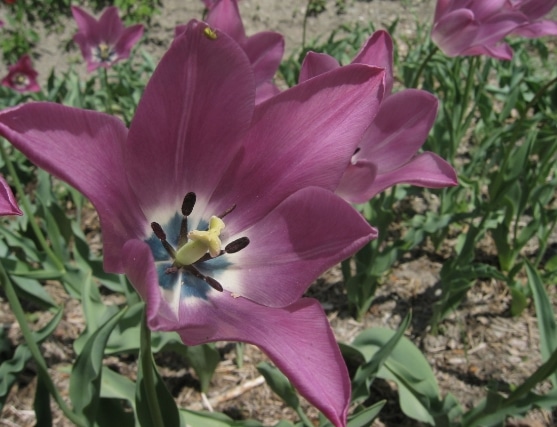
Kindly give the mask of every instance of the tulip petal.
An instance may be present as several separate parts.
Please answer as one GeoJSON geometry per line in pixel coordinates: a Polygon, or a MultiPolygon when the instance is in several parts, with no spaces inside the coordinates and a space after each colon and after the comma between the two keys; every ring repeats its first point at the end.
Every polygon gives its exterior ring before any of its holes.
{"type": "Polygon", "coordinates": [[[531,38],[537,38],[545,36],[557,36],[557,22],[548,20],[541,20],[527,25],[521,26],[514,30],[513,30],[512,34],[524,37],[531,38]]]}
{"type": "MultiPolygon", "coordinates": [[[[339,197],[324,189],[314,187],[300,190],[281,203],[268,215],[251,228],[228,238],[229,242],[241,237],[248,237],[250,241],[249,245],[238,253],[223,256],[226,260],[226,266],[220,270],[211,267],[223,261],[217,258],[198,266],[200,271],[217,279],[226,290],[266,306],[279,307],[288,305],[301,297],[309,285],[313,282],[332,265],[336,264],[357,251],[372,239],[377,237],[377,233],[357,211],[339,197]]],[[[231,222],[233,216],[241,212],[230,214],[231,222]]]]}
{"type": "Polygon", "coordinates": [[[122,59],[129,58],[132,47],[141,39],[144,29],[142,24],[136,24],[138,25],[133,25],[124,29],[118,39],[114,47],[114,49],[119,58],[122,59]]]}
{"type": "Polygon", "coordinates": [[[299,84],[309,79],[329,71],[339,68],[340,66],[339,62],[331,56],[323,53],[318,53],[310,51],[306,54],[301,67],[299,75],[299,84]]]}
{"type": "Polygon", "coordinates": [[[218,29],[227,34],[239,43],[243,42],[245,38],[245,32],[238,7],[237,0],[220,0],[211,7],[209,8],[209,12],[206,18],[206,22],[213,28],[218,29]]]}
{"type": "Polygon", "coordinates": [[[435,120],[437,112],[438,102],[435,96],[425,91],[412,89],[408,89],[396,93],[384,100],[374,121],[366,131],[359,146],[359,152],[354,156],[357,161],[361,159],[371,161],[378,167],[378,174],[395,169],[410,160],[424,143],[435,120]]]}
{"type": "Polygon", "coordinates": [[[249,126],[253,112],[255,92],[253,77],[247,57],[239,46],[224,33],[217,31],[216,40],[205,34],[206,24],[192,21],[174,41],[171,47],[159,64],[146,88],[131,125],[125,152],[125,161],[130,183],[137,194],[146,216],[152,221],[164,223],[179,210],[183,198],[188,191],[198,194],[197,211],[203,211],[204,198],[210,196],[225,170],[232,160],[240,144],[240,138],[249,126]]]}
{"type": "Polygon", "coordinates": [[[126,243],[123,253],[126,274],[145,302],[148,324],[151,329],[177,331],[186,345],[193,345],[222,340],[247,342],[259,346],[285,374],[304,397],[319,409],[337,426],[344,426],[350,397],[350,383],[345,365],[323,310],[314,299],[302,299],[285,308],[272,308],[257,304],[227,292],[217,292],[213,290],[202,296],[186,296],[179,282],[173,296],[163,296],[167,291],[160,287],[152,254],[147,244],[138,240],[132,240],[126,243]],[[177,315],[170,306],[177,301],[179,310],[177,315]]]}
{"type": "Polygon", "coordinates": [[[256,107],[253,124],[244,141],[243,150],[232,163],[213,196],[212,211],[219,212],[235,204],[242,213],[240,219],[229,225],[231,235],[244,230],[263,217],[289,195],[304,187],[317,186],[334,191],[365,130],[377,112],[383,95],[383,70],[359,64],[353,64],[318,76],[281,93],[256,107]],[[256,199],[257,207],[253,206],[256,199]]]}
{"type": "Polygon", "coordinates": [[[450,164],[436,154],[429,152],[425,152],[399,168],[388,173],[378,174],[372,185],[368,190],[367,199],[368,199],[394,185],[401,183],[430,188],[440,188],[457,185],[458,181],[454,170],[450,164]]]}
{"type": "Polygon", "coordinates": [[[260,32],[246,39],[242,46],[252,65],[254,73],[256,85],[258,87],[262,84],[271,80],[274,76],[279,66],[283,56],[284,50],[284,38],[281,33],[269,32],[260,32]]]}
{"type": "Polygon", "coordinates": [[[5,180],[1,175],[0,177],[0,216],[11,215],[22,215],[22,211],[21,211],[13,194],[9,186],[5,180]]]}
{"type": "MultiPolygon", "coordinates": [[[[219,302],[219,308],[204,314],[213,322],[218,322],[218,328],[210,338],[211,341],[221,340],[246,342],[258,346],[289,379],[301,395],[324,414],[336,427],[345,427],[350,395],[350,383],[347,369],[324,312],[319,303],[315,299],[304,298],[285,308],[275,309],[255,304],[241,298],[236,299],[228,297],[226,303],[219,302]]],[[[187,328],[178,332],[185,344],[193,344],[205,339],[206,335],[200,331],[191,331],[187,328]]]]}
{"type": "Polygon", "coordinates": [[[111,6],[106,8],[99,19],[98,24],[97,24],[99,33],[103,35],[101,41],[113,46],[118,40],[124,29],[123,25],[120,19],[118,12],[118,8],[114,6],[111,6]]]}
{"type": "Polygon", "coordinates": [[[99,213],[103,235],[104,263],[106,271],[115,272],[122,272],[121,259],[121,249],[126,240],[138,237],[145,231],[147,224],[128,185],[123,163],[122,150],[127,134],[127,129],[121,121],[111,116],[96,112],[68,107],[52,103],[41,102],[25,104],[0,112],[0,134],[8,140],[38,166],[75,187],[89,198],[99,213]]]}
{"type": "Polygon", "coordinates": [[[385,75],[385,93],[390,95],[393,85],[393,43],[389,34],[385,30],[380,30],[373,33],[373,34],[366,42],[360,51],[351,63],[359,63],[384,68],[386,72],[385,75]]]}
{"type": "Polygon", "coordinates": [[[186,345],[194,345],[221,340],[246,342],[259,346],[283,372],[303,396],[320,410],[337,426],[344,426],[350,397],[350,385],[347,370],[325,315],[318,302],[312,299],[302,299],[285,308],[272,308],[260,305],[241,297],[237,298],[227,292],[219,293],[211,290],[206,299],[181,297],[179,320],[173,319],[167,300],[163,298],[151,252],[146,243],[136,240],[127,242],[123,252],[127,275],[146,303],[148,326],[154,330],[177,330],[186,345]]]}
{"type": "Polygon", "coordinates": [[[99,27],[95,18],[90,15],[80,7],[76,6],[71,6],[72,14],[79,29],[79,33],[74,38],[82,50],[83,55],[85,56],[85,52],[83,50],[88,44],[97,45],[100,41],[100,34],[99,27]]]}
{"type": "Polygon", "coordinates": [[[372,197],[367,195],[372,193],[369,190],[377,176],[377,167],[373,162],[365,160],[358,160],[357,162],[348,166],[335,193],[344,199],[351,203],[365,203],[372,197]]]}

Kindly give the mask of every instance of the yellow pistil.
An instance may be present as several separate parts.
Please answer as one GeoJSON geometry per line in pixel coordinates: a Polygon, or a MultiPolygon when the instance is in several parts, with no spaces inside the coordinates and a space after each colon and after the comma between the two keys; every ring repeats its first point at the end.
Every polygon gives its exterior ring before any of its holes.
{"type": "Polygon", "coordinates": [[[185,244],[177,251],[175,260],[178,265],[183,266],[190,265],[200,260],[208,251],[212,258],[219,255],[221,251],[221,245],[220,234],[225,227],[224,221],[216,216],[211,216],[209,223],[209,227],[207,231],[193,230],[188,233],[189,241],[185,244]]]}

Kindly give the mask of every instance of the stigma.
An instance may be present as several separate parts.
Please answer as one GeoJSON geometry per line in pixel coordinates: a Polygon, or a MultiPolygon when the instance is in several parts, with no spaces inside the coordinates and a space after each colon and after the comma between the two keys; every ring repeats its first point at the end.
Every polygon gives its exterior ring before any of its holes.
{"type": "Polygon", "coordinates": [[[220,238],[220,234],[225,227],[225,224],[223,220],[216,216],[212,216],[209,222],[209,227],[207,231],[199,230],[193,230],[188,233],[189,241],[182,246],[176,253],[175,262],[181,265],[190,265],[198,261],[208,252],[212,258],[219,256],[220,254],[222,244],[220,238]]]}

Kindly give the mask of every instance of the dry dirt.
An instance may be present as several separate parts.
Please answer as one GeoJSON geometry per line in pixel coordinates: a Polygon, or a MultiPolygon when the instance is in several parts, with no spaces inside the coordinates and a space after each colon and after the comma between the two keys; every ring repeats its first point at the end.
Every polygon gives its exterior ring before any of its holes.
{"type": "MultiPolygon", "coordinates": [[[[450,392],[457,396],[464,408],[470,408],[484,396],[488,381],[495,381],[502,391],[524,380],[540,365],[539,340],[535,316],[530,308],[517,318],[511,317],[509,312],[510,296],[505,285],[494,281],[477,283],[469,292],[462,306],[442,322],[439,335],[430,335],[428,327],[432,306],[438,296],[438,280],[443,256],[424,250],[412,252],[397,264],[378,291],[376,300],[361,323],[348,316],[346,294],[337,268],[330,271],[311,288],[309,294],[322,302],[339,341],[349,342],[362,330],[376,325],[396,328],[409,310],[413,310],[413,323],[407,334],[423,351],[433,368],[443,394],[450,392]]],[[[223,359],[214,378],[208,397],[216,410],[225,412],[235,418],[255,418],[271,426],[280,418],[296,419],[296,415],[276,398],[267,386],[260,381],[255,365],[266,358],[255,348],[247,345],[242,369],[236,366],[234,347],[225,343],[220,346],[223,359]],[[240,396],[232,398],[233,391],[239,392],[240,396]]],[[[412,35],[416,16],[428,22],[432,17],[434,1],[347,1],[346,14],[335,15],[334,1],[329,0],[327,11],[308,21],[308,38],[325,35],[342,23],[371,21],[380,29],[398,17],[400,31],[412,35]]],[[[242,0],[240,4],[248,34],[263,30],[280,31],[286,36],[288,53],[300,45],[305,1],[242,0]]],[[[56,332],[42,347],[52,374],[61,390],[67,390],[67,375],[62,370],[74,359],[71,343],[83,329],[83,316],[78,301],[66,299],[59,285],[51,283],[48,288],[66,308],[66,315],[56,332]]],[[[199,0],[163,0],[163,8],[147,35],[147,49],[158,59],[171,39],[175,25],[201,16],[203,8],[199,0]]],[[[32,403],[36,384],[35,369],[31,362],[22,373],[18,383],[12,390],[0,418],[0,426],[34,426],[32,403]]],[[[205,407],[194,372],[180,361],[170,358],[158,358],[158,363],[172,393],[182,407],[199,409],[205,407]]],[[[403,416],[398,406],[394,384],[376,382],[373,386],[374,400],[387,399],[387,404],[375,426],[416,426],[421,425],[403,416]]],[[[37,50],[42,54],[36,64],[44,77],[52,66],[67,67],[67,57],[58,47],[70,39],[73,32],[70,22],[64,34],[44,37],[37,50]]],[[[0,324],[9,328],[9,335],[15,345],[21,341],[19,329],[0,294],[0,324]]],[[[555,414],[538,411],[529,415],[520,425],[535,427],[554,425],[555,414]]],[[[107,362],[134,377],[135,362],[132,357],[125,360],[112,358],[107,362]]],[[[44,324],[48,314],[35,312],[36,325],[44,324]]],[[[55,426],[71,425],[56,411],[55,426]]],[[[315,416],[315,410],[305,405],[310,418],[315,416]]],[[[513,419],[508,425],[518,425],[513,419]]]]}

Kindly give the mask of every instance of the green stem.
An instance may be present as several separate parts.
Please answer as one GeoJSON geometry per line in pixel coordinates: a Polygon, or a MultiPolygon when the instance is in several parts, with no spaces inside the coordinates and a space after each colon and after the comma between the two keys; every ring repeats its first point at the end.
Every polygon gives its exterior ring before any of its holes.
{"type": "Polygon", "coordinates": [[[111,89],[108,80],[108,71],[106,67],[101,67],[100,72],[101,85],[106,95],[105,108],[107,114],[113,114],[112,103],[113,99],[111,89]]]}
{"type": "Polygon", "coordinates": [[[31,206],[19,179],[14,166],[3,143],[0,140],[0,152],[11,176],[18,195],[18,201],[22,204],[25,215],[26,215],[39,243],[58,271],[60,271],[63,275],[65,272],[65,268],[63,264],[51,250],[40,228],[32,211],[31,206]]]}
{"type": "Polygon", "coordinates": [[[144,312],[140,330],[140,351],[141,365],[146,393],[147,393],[147,402],[153,422],[152,427],[165,427],[160,406],[159,405],[156,391],[154,371],[154,363],[151,348],[151,332],[148,326],[145,311],[144,312]]]}
{"type": "Polygon", "coordinates": [[[312,1],[313,0],[308,0],[306,7],[306,9],[303,21],[302,43],[302,50],[305,50],[306,46],[306,31],[310,8],[312,1]]]}
{"type": "Polygon", "coordinates": [[[303,411],[299,405],[296,409],[296,412],[299,417],[304,425],[304,426],[309,427],[314,427],[314,425],[312,422],[303,411]]]}
{"type": "Polygon", "coordinates": [[[535,104],[539,99],[553,84],[557,83],[557,77],[555,77],[539,89],[538,91],[533,98],[527,105],[524,111],[523,117],[524,116],[525,117],[527,113],[535,104]]]}
{"type": "Polygon", "coordinates": [[[415,76],[410,87],[413,88],[417,88],[418,83],[422,73],[425,68],[427,64],[438,50],[437,46],[432,44],[432,47],[429,53],[426,57],[422,62],[415,76]]]}
{"type": "Polygon", "coordinates": [[[48,372],[48,368],[40,349],[34,339],[32,332],[27,323],[25,314],[12,284],[1,262],[0,263],[0,286],[3,287],[11,309],[20,327],[22,334],[29,349],[37,365],[37,372],[43,383],[55,400],[66,417],[76,425],[85,427],[86,423],[84,419],[73,412],[59,394],[48,372]]]}

